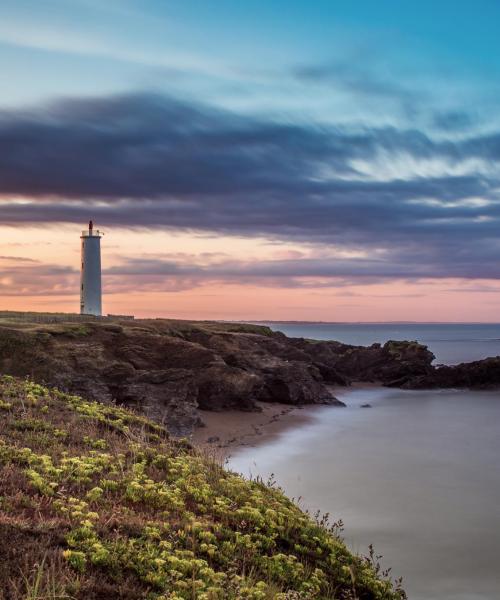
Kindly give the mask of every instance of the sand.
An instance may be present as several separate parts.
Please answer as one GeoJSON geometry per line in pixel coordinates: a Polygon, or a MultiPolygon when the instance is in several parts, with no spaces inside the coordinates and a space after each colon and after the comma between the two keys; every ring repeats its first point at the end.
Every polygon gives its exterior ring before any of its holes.
{"type": "MultiPolygon", "coordinates": [[[[262,412],[225,411],[217,412],[200,410],[200,415],[205,427],[198,428],[191,437],[191,441],[197,446],[208,451],[219,459],[223,461],[233,454],[238,447],[255,447],[275,438],[288,429],[298,427],[312,421],[316,411],[325,405],[292,406],[285,403],[257,403],[262,412]]],[[[347,388],[343,387],[327,386],[333,395],[344,393],[349,390],[364,388],[380,387],[375,383],[355,383],[347,388]]],[[[342,410],[342,408],[332,406],[332,410],[342,410]]]]}
{"type": "Polygon", "coordinates": [[[311,421],[315,406],[299,407],[276,403],[257,403],[262,410],[258,412],[226,411],[222,412],[200,411],[200,416],[206,427],[198,428],[191,438],[194,444],[205,449],[209,449],[223,459],[228,458],[236,448],[244,446],[254,447],[275,437],[290,427],[297,427],[311,421]]]}

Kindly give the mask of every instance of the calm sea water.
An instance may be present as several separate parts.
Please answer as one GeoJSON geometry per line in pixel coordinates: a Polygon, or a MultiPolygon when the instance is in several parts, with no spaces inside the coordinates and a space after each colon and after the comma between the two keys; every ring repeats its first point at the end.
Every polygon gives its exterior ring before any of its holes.
{"type": "Polygon", "coordinates": [[[428,346],[436,357],[436,363],[455,364],[466,361],[477,360],[490,356],[500,355],[500,324],[396,324],[389,324],[295,323],[284,323],[273,322],[267,323],[272,329],[281,331],[289,336],[326,340],[335,340],[356,345],[369,345],[375,342],[383,343],[389,340],[415,340],[428,346]]]}
{"type": "MultiPolygon", "coordinates": [[[[497,600],[500,595],[500,392],[442,391],[408,391],[375,388],[348,390],[336,395],[348,404],[347,408],[325,407],[305,409],[313,415],[309,424],[284,432],[273,441],[256,447],[238,450],[231,459],[230,466],[243,474],[268,476],[272,473],[288,495],[301,499],[303,507],[330,513],[334,520],[341,518],[345,524],[345,540],[355,551],[366,553],[368,544],[373,543],[377,552],[384,555],[384,564],[392,566],[394,574],[403,576],[411,600],[497,600]],[[362,403],[370,403],[373,408],[360,408],[362,403]]],[[[349,326],[358,338],[343,340],[352,343],[370,343],[372,331],[385,331],[388,337],[408,337],[388,334],[384,326],[349,326]]],[[[443,339],[443,325],[423,328],[428,339],[443,339]]],[[[477,341],[478,330],[488,340],[494,337],[485,326],[465,326],[477,341]]],[[[462,360],[478,358],[476,345],[468,356],[464,350],[462,360]]],[[[443,356],[451,356],[453,343],[448,334],[449,351],[442,346],[443,356]]],[[[336,326],[329,326],[323,338],[329,337],[336,326]]],[[[493,341],[486,341],[486,347],[495,347],[493,341]]],[[[289,335],[304,335],[288,329],[289,335]]]]}

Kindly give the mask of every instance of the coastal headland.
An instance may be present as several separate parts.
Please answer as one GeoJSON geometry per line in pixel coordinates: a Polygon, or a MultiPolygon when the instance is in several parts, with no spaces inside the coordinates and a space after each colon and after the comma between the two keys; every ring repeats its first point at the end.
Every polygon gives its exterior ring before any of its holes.
{"type": "Polygon", "coordinates": [[[434,356],[427,347],[414,341],[390,341],[382,345],[355,346],[333,341],[319,341],[301,338],[290,338],[265,326],[241,323],[155,319],[131,319],[118,317],[99,319],[60,314],[1,312],[0,317],[0,373],[22,377],[103,403],[115,403],[129,407],[166,426],[172,434],[190,437],[195,431],[195,439],[202,442],[219,437],[227,441],[271,429],[283,418],[301,420],[296,410],[290,415],[290,407],[325,404],[343,406],[335,396],[335,387],[372,384],[413,389],[456,387],[492,388],[500,385],[500,357],[452,366],[434,366],[434,356]]]}
{"type": "Polygon", "coordinates": [[[0,466],[2,485],[0,497],[0,548],[5,558],[0,567],[0,598],[50,597],[103,600],[107,598],[204,598],[293,599],[334,598],[377,600],[405,600],[400,580],[391,581],[378,564],[375,554],[364,557],[351,553],[341,538],[339,526],[319,517],[313,520],[269,481],[245,480],[220,465],[235,446],[255,443],[289,425],[302,425],[324,404],[342,412],[343,403],[336,398],[339,389],[358,386],[426,387],[494,387],[498,385],[500,357],[451,367],[433,366],[434,355],[424,346],[413,341],[392,341],[367,347],[289,337],[263,326],[241,323],[194,322],[159,319],[138,320],[118,317],[99,319],[67,315],[0,313],[0,466]]]}

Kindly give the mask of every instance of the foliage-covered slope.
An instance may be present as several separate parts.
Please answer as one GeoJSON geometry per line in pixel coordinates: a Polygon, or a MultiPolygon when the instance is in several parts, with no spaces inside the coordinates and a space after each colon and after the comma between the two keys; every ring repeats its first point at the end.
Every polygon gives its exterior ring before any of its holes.
{"type": "Polygon", "coordinates": [[[187,599],[310,599],[319,598],[402,599],[405,593],[395,590],[367,560],[352,556],[333,529],[311,519],[277,489],[256,481],[250,482],[228,472],[181,441],[171,441],[161,426],[120,408],[96,403],[6,376],[0,382],[0,598],[86,599],[138,598],[187,599]]]}

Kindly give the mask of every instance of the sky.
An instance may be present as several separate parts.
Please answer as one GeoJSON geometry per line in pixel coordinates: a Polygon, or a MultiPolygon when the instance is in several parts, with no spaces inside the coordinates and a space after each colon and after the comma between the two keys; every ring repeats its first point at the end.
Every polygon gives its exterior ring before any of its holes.
{"type": "Polygon", "coordinates": [[[246,2],[193,0],[2,0],[0,12],[0,309],[78,312],[80,234],[90,218],[102,231],[104,312],[192,319],[348,321],[499,321],[500,302],[500,48],[498,0],[453,1],[361,0],[250,0],[246,2]]]}

